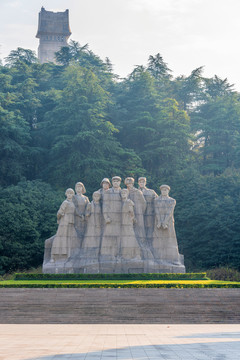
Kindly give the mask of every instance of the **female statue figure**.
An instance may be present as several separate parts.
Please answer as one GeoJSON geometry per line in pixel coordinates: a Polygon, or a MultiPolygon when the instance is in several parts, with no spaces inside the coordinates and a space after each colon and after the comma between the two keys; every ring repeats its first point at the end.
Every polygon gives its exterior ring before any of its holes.
{"type": "Polygon", "coordinates": [[[76,209],[75,214],[75,226],[76,230],[82,244],[86,226],[85,215],[86,207],[89,202],[89,198],[85,196],[86,190],[84,184],[81,182],[77,182],[75,186],[76,195],[73,198],[73,202],[75,206],[76,209]]]}
{"type": "Polygon", "coordinates": [[[85,216],[87,220],[87,224],[86,231],[82,245],[81,254],[85,254],[87,258],[94,258],[98,259],[99,252],[100,248],[100,244],[102,228],[102,212],[100,203],[101,195],[98,191],[93,193],[93,198],[92,202],[87,205],[86,214],[85,216]]]}
{"type": "Polygon", "coordinates": [[[74,189],[68,188],[65,193],[67,198],[61,205],[57,213],[57,218],[59,226],[56,234],[53,240],[51,252],[51,262],[54,262],[58,260],[66,260],[76,252],[79,248],[80,244],[74,225],[75,206],[74,205],[72,199],[74,195],[74,189]]]}

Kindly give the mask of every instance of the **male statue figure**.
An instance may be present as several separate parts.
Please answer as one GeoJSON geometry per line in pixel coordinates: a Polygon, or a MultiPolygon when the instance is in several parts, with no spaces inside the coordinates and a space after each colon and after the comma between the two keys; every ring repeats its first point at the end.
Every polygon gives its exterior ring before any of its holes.
{"type": "Polygon", "coordinates": [[[101,257],[100,257],[103,261],[117,261],[120,254],[120,241],[121,219],[121,211],[122,203],[120,194],[121,190],[120,185],[122,179],[118,176],[114,176],[112,179],[112,188],[103,192],[102,195],[102,209],[104,221],[104,225],[102,241],[101,252],[101,257]]]}
{"type": "Polygon", "coordinates": [[[134,228],[135,218],[134,209],[134,205],[133,201],[128,198],[129,193],[128,189],[121,189],[122,207],[122,213],[121,236],[121,256],[122,260],[141,260],[141,251],[135,235],[134,228]]]}
{"type": "Polygon", "coordinates": [[[154,223],[154,199],[158,197],[158,196],[155,191],[147,188],[146,185],[147,182],[146,177],[139,177],[138,180],[139,189],[141,190],[146,201],[147,206],[146,209],[144,217],[144,222],[145,226],[146,236],[149,242],[150,244],[151,242],[153,233],[154,223]]]}
{"type": "Polygon", "coordinates": [[[83,240],[82,247],[79,254],[80,262],[81,267],[87,272],[99,272],[99,254],[101,242],[102,224],[102,213],[100,201],[101,195],[99,191],[93,192],[93,200],[87,205],[86,214],[87,223],[85,235],[83,240]]]}
{"type": "Polygon", "coordinates": [[[108,178],[104,178],[101,182],[100,186],[102,187],[97,191],[100,192],[101,195],[107,191],[111,186],[111,184],[108,178]]]}
{"type": "Polygon", "coordinates": [[[178,250],[177,240],[174,225],[174,219],[173,214],[176,203],[176,200],[170,197],[169,196],[170,187],[167,185],[161,185],[160,187],[161,195],[154,200],[155,216],[155,223],[153,237],[153,243],[154,253],[156,260],[161,260],[161,261],[177,265],[181,264],[180,258],[178,250]]]}
{"type": "Polygon", "coordinates": [[[133,201],[135,206],[134,207],[136,221],[135,226],[135,231],[137,239],[143,243],[145,242],[146,237],[144,225],[144,216],[143,218],[146,208],[146,201],[143,196],[142,192],[134,187],[134,178],[128,176],[125,180],[125,185],[126,185],[129,192],[129,199],[133,201]]]}

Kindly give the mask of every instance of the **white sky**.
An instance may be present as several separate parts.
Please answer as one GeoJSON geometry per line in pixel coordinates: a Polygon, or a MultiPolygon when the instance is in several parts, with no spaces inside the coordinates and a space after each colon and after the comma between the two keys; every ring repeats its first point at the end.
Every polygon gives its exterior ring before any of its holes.
{"type": "Polygon", "coordinates": [[[70,12],[70,25],[72,33],[71,39],[78,41],[82,45],[88,43],[91,50],[102,58],[109,57],[113,64],[115,73],[123,77],[128,75],[133,69],[134,65],[146,65],[149,55],[160,53],[173,71],[173,76],[187,75],[194,69],[200,66],[205,65],[204,75],[209,77],[215,74],[222,78],[228,78],[229,82],[236,84],[235,88],[240,92],[240,48],[239,44],[240,26],[240,0],[31,0],[0,0],[0,58],[7,56],[10,51],[19,47],[27,48],[37,51],[38,41],[35,37],[37,31],[38,13],[43,5],[46,10],[63,11],[68,8],[70,12]]]}

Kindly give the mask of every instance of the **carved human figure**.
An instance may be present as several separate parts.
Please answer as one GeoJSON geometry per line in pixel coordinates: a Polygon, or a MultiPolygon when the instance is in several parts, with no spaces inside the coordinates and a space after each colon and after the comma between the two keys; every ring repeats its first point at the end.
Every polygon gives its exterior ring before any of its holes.
{"type": "Polygon", "coordinates": [[[134,205],[133,201],[128,198],[129,193],[128,189],[121,189],[122,207],[122,212],[121,235],[121,249],[120,254],[122,259],[125,260],[135,259],[141,260],[141,251],[138,242],[137,242],[133,226],[136,221],[134,211],[134,205]]]}
{"type": "Polygon", "coordinates": [[[146,237],[144,225],[144,212],[145,214],[147,204],[142,192],[136,188],[134,186],[134,178],[128,176],[125,180],[125,185],[126,185],[129,192],[129,199],[133,201],[135,206],[134,207],[136,221],[135,226],[134,225],[135,229],[136,236],[140,241],[144,242],[146,237]]]}
{"type": "Polygon", "coordinates": [[[81,182],[77,182],[75,186],[76,195],[74,195],[73,200],[76,209],[75,214],[75,227],[78,235],[82,243],[86,227],[85,213],[87,205],[89,202],[88,196],[82,195],[86,193],[85,185],[81,182]]]}
{"type": "Polygon", "coordinates": [[[67,198],[61,205],[57,213],[57,218],[59,226],[56,234],[53,240],[51,252],[51,262],[54,262],[58,260],[67,260],[71,256],[77,252],[80,246],[80,242],[78,238],[76,230],[74,226],[75,208],[72,200],[74,195],[74,190],[70,188],[66,190],[65,194],[67,198]]]}
{"type": "Polygon", "coordinates": [[[180,259],[178,249],[177,241],[174,224],[174,215],[173,217],[174,209],[177,201],[169,196],[170,187],[167,185],[160,185],[161,195],[154,200],[155,216],[155,223],[153,237],[153,241],[154,255],[156,259],[169,263],[174,264],[180,264],[180,259]]]}
{"type": "Polygon", "coordinates": [[[121,210],[122,205],[120,192],[121,190],[120,186],[121,182],[121,178],[118,176],[112,177],[112,188],[109,189],[102,194],[102,206],[104,226],[103,233],[101,251],[101,256],[106,260],[112,260],[116,259],[119,254],[120,248],[120,239],[121,217],[121,210]]]}
{"type": "Polygon", "coordinates": [[[108,190],[109,190],[109,189],[111,186],[110,180],[108,178],[104,178],[101,182],[100,186],[102,187],[97,191],[100,192],[102,194],[108,190]]]}
{"type": "Polygon", "coordinates": [[[87,204],[86,214],[85,216],[87,220],[87,224],[84,239],[82,244],[82,248],[80,252],[84,257],[86,261],[93,260],[98,260],[99,253],[100,249],[101,236],[102,228],[102,211],[100,202],[101,194],[97,191],[93,193],[93,200],[87,204]]]}
{"type": "Polygon", "coordinates": [[[138,180],[139,190],[142,191],[142,192],[147,204],[146,209],[144,216],[144,222],[146,234],[146,236],[150,242],[151,241],[153,233],[154,225],[154,199],[159,196],[157,194],[154,190],[146,188],[146,184],[147,182],[146,177],[139,177],[138,180]]]}

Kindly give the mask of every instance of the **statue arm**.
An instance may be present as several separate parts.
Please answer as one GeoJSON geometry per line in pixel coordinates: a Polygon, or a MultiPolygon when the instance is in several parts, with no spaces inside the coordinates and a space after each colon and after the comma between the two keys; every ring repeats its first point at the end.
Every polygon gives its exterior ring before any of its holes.
{"type": "Polygon", "coordinates": [[[147,207],[147,203],[142,192],[139,190],[138,193],[138,197],[139,203],[141,204],[141,208],[144,215],[145,212],[147,207]]]}
{"type": "Polygon", "coordinates": [[[90,216],[91,212],[91,204],[87,196],[84,196],[86,204],[85,202],[85,208],[83,213],[79,212],[76,208],[76,210],[78,214],[79,217],[80,215],[81,220],[85,220],[85,216],[86,217],[90,216]]]}
{"type": "Polygon", "coordinates": [[[86,195],[85,197],[87,204],[90,203],[89,199],[86,195]]]}
{"type": "Polygon", "coordinates": [[[91,202],[87,203],[86,207],[85,216],[88,217],[90,216],[92,211],[91,208],[91,203],[89,203],[91,202]]]}
{"type": "Polygon", "coordinates": [[[65,214],[65,209],[66,211],[67,204],[66,199],[61,205],[57,213],[57,219],[59,221],[57,221],[59,225],[60,220],[65,214]]]}
{"type": "Polygon", "coordinates": [[[168,224],[169,224],[171,218],[173,218],[174,209],[176,204],[176,200],[175,199],[169,203],[169,207],[168,212],[165,217],[163,224],[163,228],[168,228],[168,224]]]}
{"type": "Polygon", "coordinates": [[[106,224],[110,223],[112,220],[110,216],[109,215],[109,209],[105,204],[103,207],[103,217],[106,224]]]}
{"type": "Polygon", "coordinates": [[[158,196],[158,195],[153,189],[153,197],[155,200],[158,196]]]}
{"type": "Polygon", "coordinates": [[[131,218],[133,223],[135,224],[137,222],[135,217],[134,208],[134,202],[130,200],[129,205],[129,212],[130,218],[131,218]]]}
{"type": "Polygon", "coordinates": [[[159,212],[157,198],[155,198],[154,203],[154,210],[157,223],[157,228],[160,229],[161,225],[161,218],[159,212]]]}

